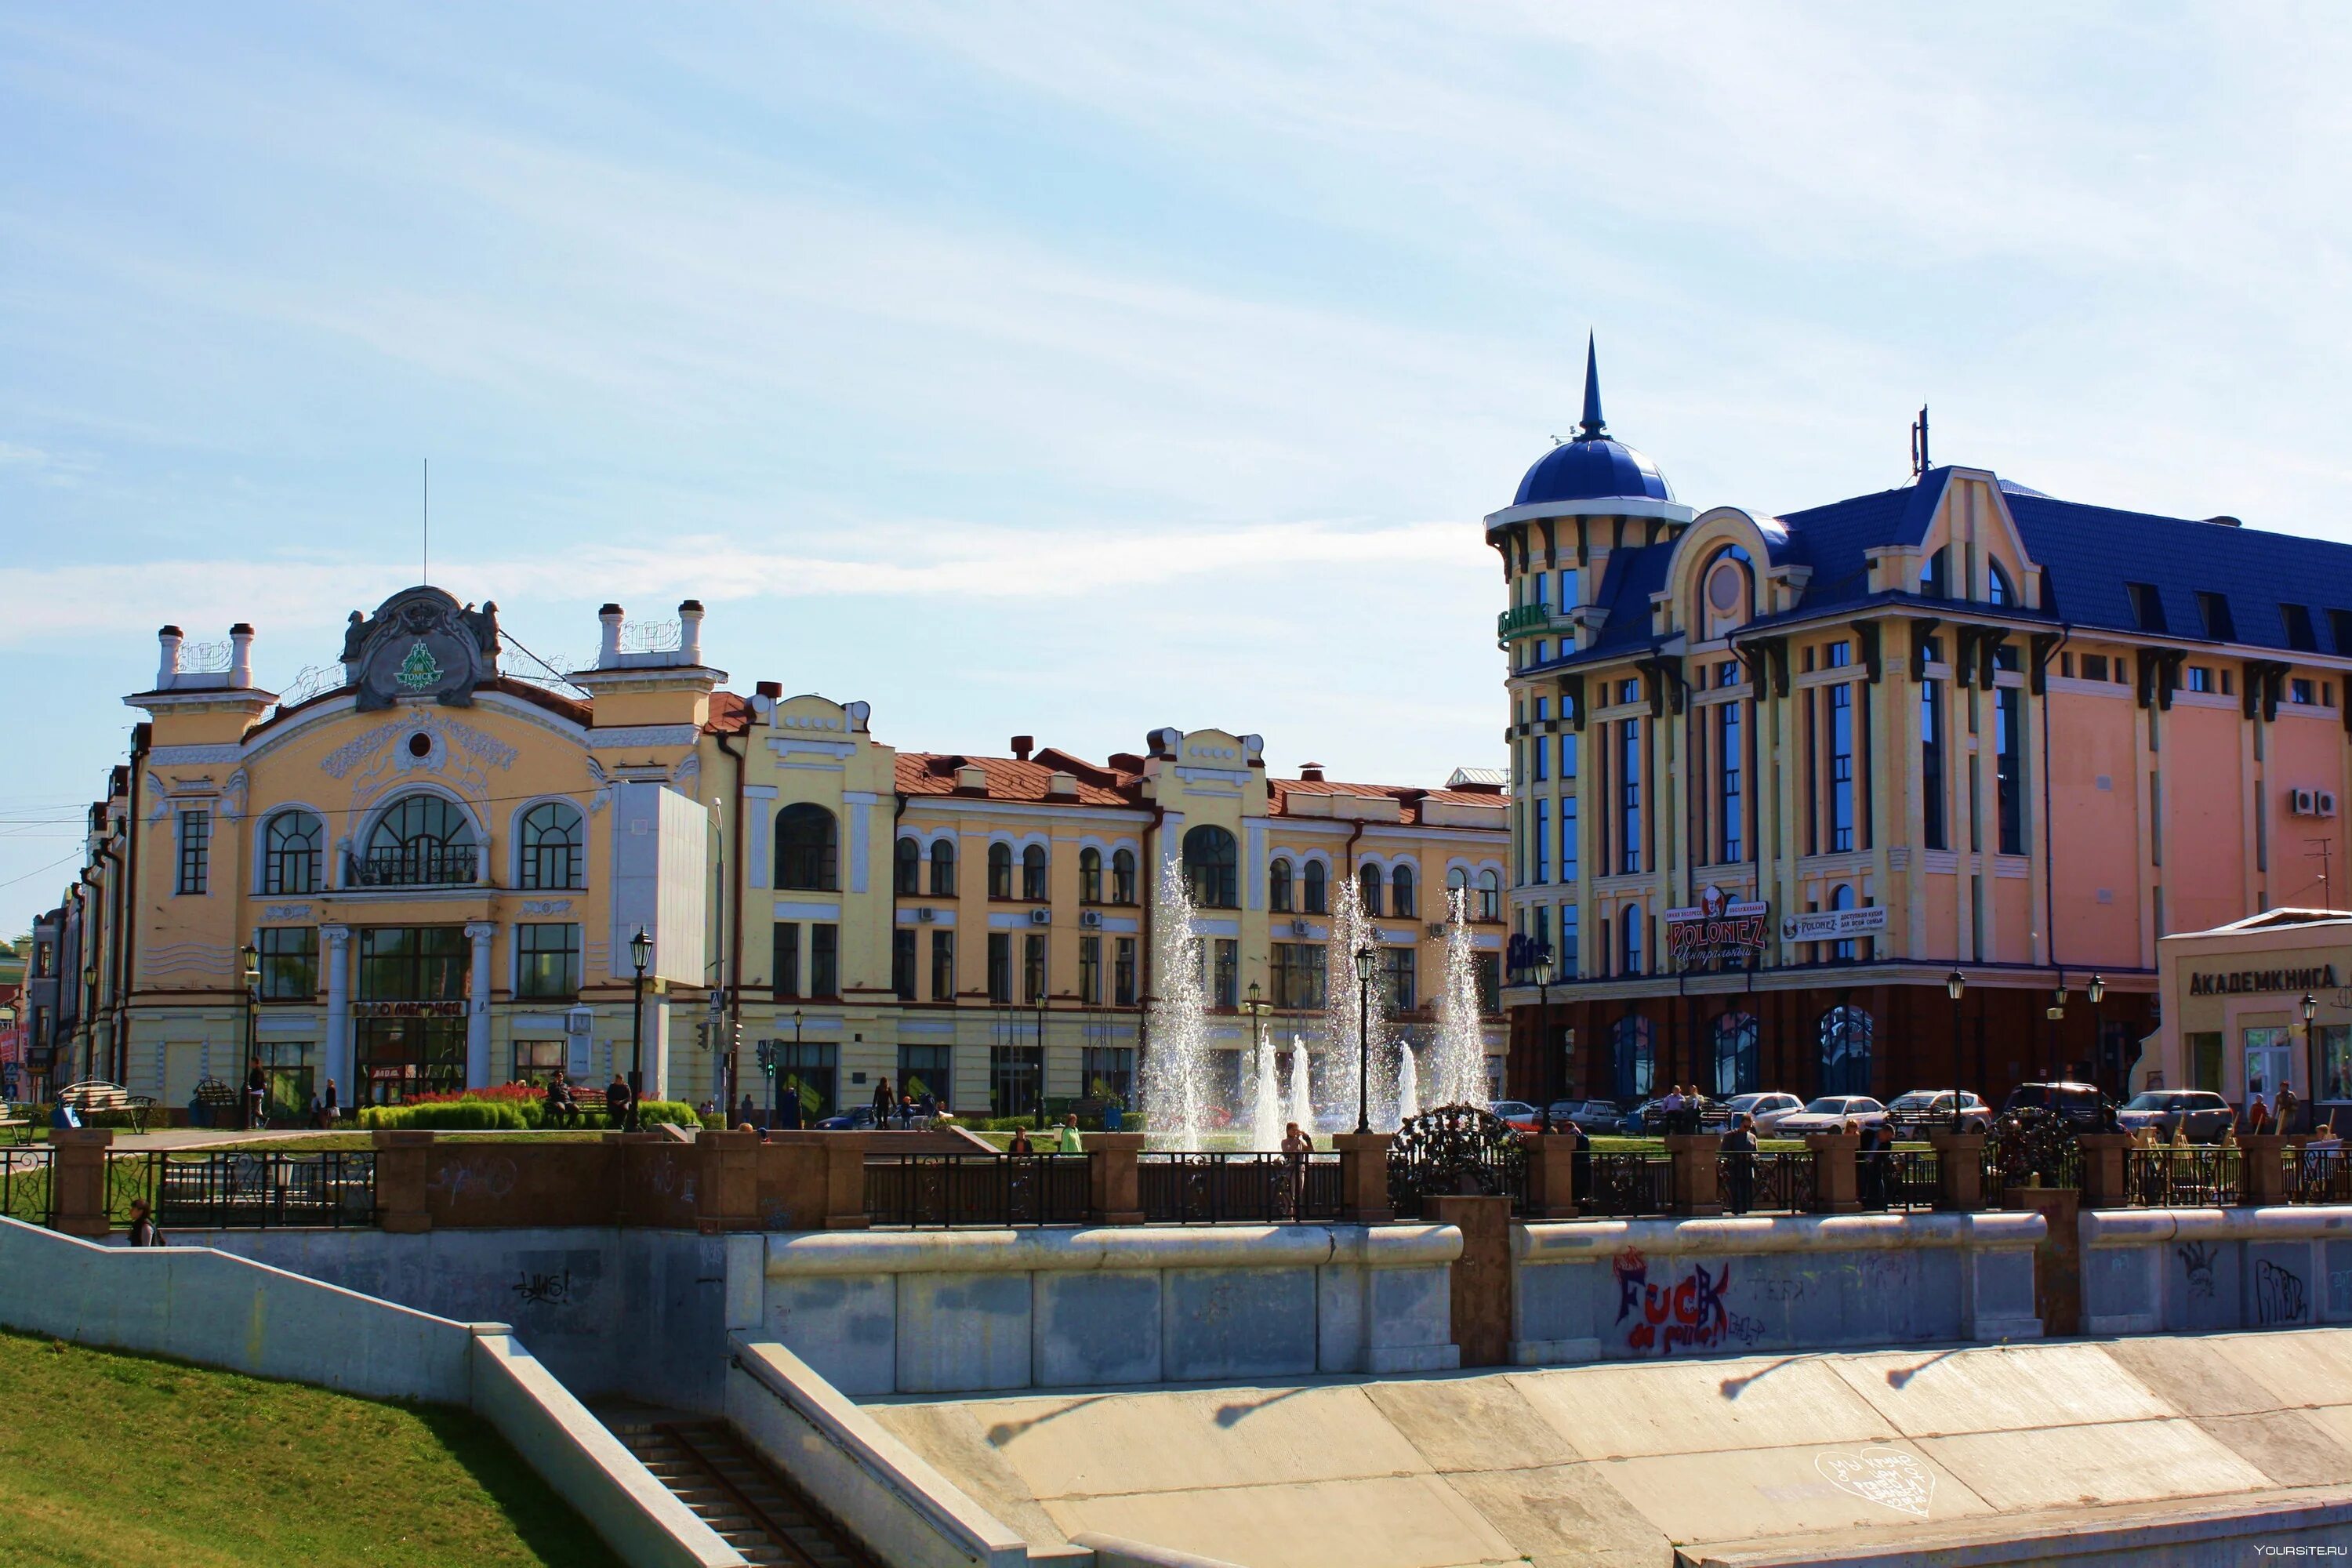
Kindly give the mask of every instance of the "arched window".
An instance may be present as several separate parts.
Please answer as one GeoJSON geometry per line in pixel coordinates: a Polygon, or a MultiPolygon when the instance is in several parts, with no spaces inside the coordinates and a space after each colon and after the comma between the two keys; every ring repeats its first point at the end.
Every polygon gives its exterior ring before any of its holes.
{"type": "Polygon", "coordinates": [[[1101,852],[1098,848],[1088,847],[1081,849],[1079,858],[1080,901],[1086,904],[1100,904],[1103,900],[1103,870],[1101,852]]]}
{"type": "Polygon", "coordinates": [[[1987,595],[1989,603],[1997,605],[2011,605],[2019,601],[2014,585],[2006,571],[1998,561],[1988,557],[1987,595]]]}
{"type": "Polygon", "coordinates": [[[1327,868],[1321,861],[1310,860],[1305,863],[1302,878],[1303,889],[1302,908],[1304,912],[1311,914],[1328,913],[1327,868]]]}
{"type": "Polygon", "coordinates": [[[1703,613],[1693,620],[1694,626],[1706,626],[1710,620],[1718,622],[1746,618],[1750,602],[1750,558],[1744,547],[1734,545],[1717,552],[1696,578],[1703,613]]]}
{"type": "Polygon", "coordinates": [[[1759,1079],[1758,1053],[1759,1029],[1754,1015],[1731,1011],[1717,1016],[1714,1031],[1714,1095],[1723,1097],[1756,1091],[1759,1079]]]}
{"type": "Polygon", "coordinates": [[[1191,898],[1197,908],[1238,908],[1238,847],[1234,835],[1222,826],[1203,824],[1187,831],[1181,842],[1181,864],[1191,898]]]}
{"type": "Polygon", "coordinates": [[[522,817],[520,826],[520,887],[526,889],[575,889],[584,886],[584,828],[578,809],[561,802],[544,802],[531,807],[522,817]]]}
{"type": "Polygon", "coordinates": [[[1293,905],[1293,870],[1289,859],[1277,858],[1269,865],[1268,902],[1271,911],[1290,912],[1293,905]]]}
{"type": "MultiPolygon", "coordinates": [[[[1852,886],[1841,884],[1833,889],[1830,907],[1833,910],[1843,910],[1854,908],[1855,896],[1852,886]]],[[[1856,942],[1852,939],[1845,939],[1832,943],[1832,956],[1835,961],[1851,962],[1856,955],[1856,942]]]]}
{"type": "Polygon", "coordinates": [[[1622,912],[1622,951],[1624,962],[1623,973],[1629,976],[1643,973],[1643,919],[1640,904],[1626,905],[1622,912]]]}
{"type": "Polygon", "coordinates": [[[411,795],[394,803],[378,820],[372,832],[360,870],[362,886],[439,885],[476,881],[478,875],[478,841],[470,822],[456,805],[436,795],[411,795]]]}
{"type": "Polygon", "coordinates": [[[1637,1016],[1626,1016],[1612,1025],[1612,1052],[1615,1096],[1622,1100],[1640,1100],[1651,1094],[1654,1066],[1654,1042],[1649,1019],[1637,1016]]]}
{"type": "Polygon", "coordinates": [[[1853,1005],[1841,1005],[1824,1014],[1820,1026],[1821,1074],[1820,1093],[1826,1095],[1865,1095],[1871,1092],[1873,1020],[1868,1011],[1853,1005]]]}
{"type": "Polygon", "coordinates": [[[815,804],[798,803],[782,807],[776,817],[775,884],[781,889],[838,890],[838,828],[833,813],[815,804]]]}
{"type": "Polygon", "coordinates": [[[323,830],[320,818],[306,811],[286,810],[270,816],[266,828],[262,890],[267,894],[310,893],[320,889],[323,830]]]}
{"type": "Polygon", "coordinates": [[[1380,916],[1382,911],[1382,883],[1380,870],[1377,866],[1367,864],[1360,867],[1358,876],[1360,898],[1363,913],[1369,917],[1380,916]]]}
{"type": "Polygon", "coordinates": [[[916,839],[903,837],[897,841],[895,851],[895,891],[900,895],[918,895],[921,886],[921,849],[916,839]]]}
{"type": "Polygon", "coordinates": [[[941,838],[932,844],[929,853],[930,873],[930,894],[936,897],[953,897],[956,890],[956,854],[954,842],[941,838]]]}
{"type": "Polygon", "coordinates": [[[1498,873],[1491,868],[1479,873],[1477,919],[1489,922],[1501,920],[1501,897],[1498,873]]]}
{"type": "Polygon", "coordinates": [[[1925,598],[1942,599],[1950,597],[1949,546],[1934,551],[1921,565],[1919,593],[1925,598]]]}
{"type": "Polygon", "coordinates": [[[1391,879],[1391,912],[1397,917],[1409,918],[1415,914],[1416,898],[1415,878],[1412,869],[1408,866],[1400,865],[1393,869],[1391,879]]]}
{"type": "Polygon", "coordinates": [[[1112,902],[1123,905],[1133,905],[1136,901],[1136,858],[1132,850],[1122,847],[1114,851],[1112,858],[1112,902]]]}
{"type": "Polygon", "coordinates": [[[991,844],[988,853],[988,896],[992,899],[1010,900],[1013,896],[1013,854],[1010,845],[1000,842],[991,844]]]}
{"type": "Polygon", "coordinates": [[[1024,848],[1022,859],[1022,899],[1032,901],[1045,901],[1047,898],[1047,853],[1042,846],[1032,845],[1024,848]]]}

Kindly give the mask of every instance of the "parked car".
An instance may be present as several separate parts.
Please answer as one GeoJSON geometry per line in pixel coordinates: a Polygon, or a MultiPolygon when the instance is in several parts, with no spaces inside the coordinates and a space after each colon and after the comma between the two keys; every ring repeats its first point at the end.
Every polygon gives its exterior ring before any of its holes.
{"type": "Polygon", "coordinates": [[[1618,1131],[1624,1116],[1623,1109],[1613,1100],[1569,1100],[1553,1102],[1550,1114],[1556,1126],[1564,1123],[1572,1124],[1586,1134],[1614,1134],[1618,1131]]]}
{"type": "Polygon", "coordinates": [[[2126,1132],[2152,1127],[2159,1136],[2169,1139],[2176,1125],[2186,1122],[2185,1137],[2193,1142],[2218,1143],[2234,1121],[2234,1109],[2218,1093],[2206,1090],[2170,1089],[2144,1091],[2118,1109],[2116,1121],[2126,1132]]]}
{"type": "Polygon", "coordinates": [[[1772,1131],[1776,1136],[1790,1137],[1842,1131],[1849,1120],[1867,1128],[1885,1121],[1885,1106],[1868,1096],[1823,1096],[1808,1102],[1802,1110],[1776,1119],[1772,1131]]]}
{"type": "MultiPolygon", "coordinates": [[[[1927,1132],[1950,1130],[1954,1117],[1954,1090],[1918,1089],[1898,1096],[1887,1108],[1887,1120],[1904,1135],[1923,1136],[1927,1132]]],[[[1993,1111],[1979,1096],[1970,1091],[1958,1091],[1960,1131],[1981,1133],[1990,1129],[1993,1111]]]]}
{"type": "MultiPolygon", "coordinates": [[[[1667,1131],[1662,1097],[1644,1100],[1621,1119],[1618,1130],[1630,1135],[1656,1136],[1667,1131]]],[[[1685,1102],[1686,1111],[1695,1106],[1702,1123],[1708,1115],[1720,1113],[1720,1104],[1700,1097],[1685,1102]]]]}
{"type": "Polygon", "coordinates": [[[860,1104],[844,1112],[818,1120],[813,1125],[819,1130],[867,1130],[875,1128],[876,1121],[871,1104],[860,1104]]]}
{"type": "Polygon", "coordinates": [[[1541,1111],[1534,1105],[1522,1101],[1507,1100],[1491,1101],[1489,1108],[1494,1114],[1520,1131],[1534,1131],[1539,1128],[1541,1121],[1541,1111]]]}
{"type": "Polygon", "coordinates": [[[1725,1104],[1723,1115],[1715,1125],[1727,1124],[1732,1113],[1744,1113],[1754,1120],[1756,1131],[1760,1134],[1772,1132],[1780,1121],[1804,1109],[1803,1102],[1792,1094],[1780,1091],[1763,1091],[1735,1096],[1725,1104]]]}
{"type": "Polygon", "coordinates": [[[2112,1131],[2116,1124],[2115,1106],[2096,1085],[2074,1081],[2023,1083],[2015,1087],[2005,1099],[2001,1109],[2004,1113],[2030,1107],[2053,1110],[2077,1133],[2112,1131]]]}

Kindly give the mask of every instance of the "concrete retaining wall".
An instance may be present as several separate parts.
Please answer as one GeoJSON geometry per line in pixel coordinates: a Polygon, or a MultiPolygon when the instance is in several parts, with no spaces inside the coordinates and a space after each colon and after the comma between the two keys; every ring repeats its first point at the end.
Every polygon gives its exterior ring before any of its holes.
{"type": "Polygon", "coordinates": [[[2087,1334],[2270,1328],[2352,1322],[2352,1207],[2295,1207],[2089,1211],[2081,1215],[2083,1328],[2087,1334]]]}
{"type": "Polygon", "coordinates": [[[1846,1348],[1937,1342],[2032,1339],[2042,1333],[2033,1305],[2033,1248],[2047,1231],[2042,1216],[2029,1212],[1591,1221],[1515,1226],[1511,1356],[1524,1365],[1754,1351],[1846,1348]]]}
{"type": "Polygon", "coordinates": [[[845,1393],[860,1396],[1338,1373],[1444,1370],[1460,1364],[1450,1330],[1449,1267],[1460,1251],[1460,1232],[1445,1226],[1285,1226],[893,1233],[801,1233],[768,1237],[759,1325],[845,1393]]]}

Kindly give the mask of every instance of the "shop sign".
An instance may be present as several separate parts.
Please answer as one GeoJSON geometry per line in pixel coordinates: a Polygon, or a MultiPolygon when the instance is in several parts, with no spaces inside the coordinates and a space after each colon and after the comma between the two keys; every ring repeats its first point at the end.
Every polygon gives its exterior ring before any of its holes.
{"type": "Polygon", "coordinates": [[[356,1017],[464,1017],[468,1005],[463,1000],[441,1001],[361,1001],[351,1004],[352,1015],[356,1017]]]}
{"type": "Polygon", "coordinates": [[[1840,941],[1885,931],[1887,928],[1889,910],[1885,905],[1863,908],[1828,910],[1785,916],[1780,925],[1783,941],[1795,942],[1840,941]]]}
{"type": "Polygon", "coordinates": [[[1729,900],[1719,888],[1710,885],[1702,891],[1698,906],[1664,910],[1670,961],[1680,967],[1743,958],[1762,952],[1769,932],[1768,901],[1729,900]]]}
{"type": "Polygon", "coordinates": [[[2338,984],[2332,963],[2314,967],[2190,974],[2189,994],[2197,995],[2304,992],[2336,988],[2338,984]]]}

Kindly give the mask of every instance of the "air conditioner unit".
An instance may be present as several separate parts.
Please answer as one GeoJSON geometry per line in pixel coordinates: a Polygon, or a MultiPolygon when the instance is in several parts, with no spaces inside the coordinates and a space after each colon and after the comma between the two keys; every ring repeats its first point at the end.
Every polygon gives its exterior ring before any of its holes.
{"type": "Polygon", "coordinates": [[[2334,792],[2321,790],[2315,792],[2315,816],[2331,818],[2336,816],[2336,801],[2334,792]]]}
{"type": "Polygon", "coordinates": [[[1050,925],[1052,917],[1050,910],[1041,908],[1030,910],[1030,921],[1033,925],[1050,925]]]}
{"type": "Polygon", "coordinates": [[[1296,937],[1307,937],[1309,933],[1309,926],[1307,921],[1295,918],[1290,923],[1290,933],[1296,937]]]}
{"type": "Polygon", "coordinates": [[[2316,814],[2314,791],[2299,788],[2291,790],[2291,813],[2297,816],[2312,816],[2316,814]]]}
{"type": "Polygon", "coordinates": [[[1080,923],[1083,929],[1099,929],[1104,921],[1100,910],[1087,910],[1080,912],[1080,923]]]}
{"type": "Polygon", "coordinates": [[[916,909],[915,917],[917,923],[933,923],[936,919],[937,910],[933,907],[922,906],[916,909]]]}

